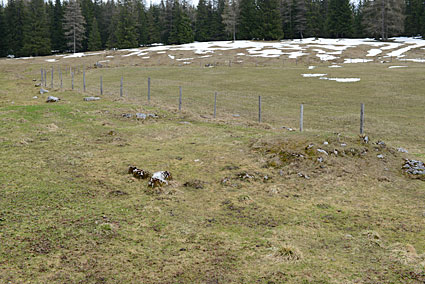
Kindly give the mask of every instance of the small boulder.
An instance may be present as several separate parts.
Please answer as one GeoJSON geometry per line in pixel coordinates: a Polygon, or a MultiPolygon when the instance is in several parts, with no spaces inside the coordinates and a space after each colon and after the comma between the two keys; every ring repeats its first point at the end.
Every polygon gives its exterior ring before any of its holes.
{"type": "Polygon", "coordinates": [[[86,97],[82,100],[87,101],[95,101],[100,100],[100,97],[96,97],[90,96],[92,97],[86,97]]]}
{"type": "Polygon", "coordinates": [[[60,99],[56,97],[52,96],[49,96],[46,101],[47,103],[54,102],[58,102],[60,99]]]}
{"type": "Polygon", "coordinates": [[[49,91],[45,89],[42,87],[40,89],[40,94],[48,93],[49,91]]]}
{"type": "Polygon", "coordinates": [[[171,180],[172,180],[172,176],[170,172],[166,171],[158,171],[160,172],[155,172],[150,179],[148,183],[148,187],[154,188],[163,186],[164,185],[168,185],[168,181],[171,180]]]}

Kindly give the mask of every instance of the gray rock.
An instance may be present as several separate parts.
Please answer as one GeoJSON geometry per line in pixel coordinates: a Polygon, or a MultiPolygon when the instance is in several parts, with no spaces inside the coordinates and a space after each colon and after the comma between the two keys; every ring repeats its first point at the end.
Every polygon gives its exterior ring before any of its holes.
{"type": "Polygon", "coordinates": [[[323,145],[329,145],[329,142],[325,141],[324,141],[323,145]]]}
{"type": "Polygon", "coordinates": [[[36,85],[35,83],[35,87],[41,87],[41,83],[37,83],[36,85]]]}
{"type": "Polygon", "coordinates": [[[93,101],[100,100],[100,97],[96,97],[90,96],[92,97],[86,97],[82,100],[87,101],[93,101]]]}
{"type": "Polygon", "coordinates": [[[48,93],[49,91],[45,89],[42,87],[40,89],[40,94],[48,93]]]}
{"type": "Polygon", "coordinates": [[[327,151],[326,151],[322,149],[317,149],[317,152],[327,155],[328,155],[327,151]]]}
{"type": "Polygon", "coordinates": [[[403,153],[407,153],[409,152],[405,149],[401,147],[397,148],[397,151],[403,153]]]}
{"type": "Polygon", "coordinates": [[[56,97],[52,96],[49,96],[46,101],[47,103],[52,102],[58,102],[60,99],[56,97]]]}
{"type": "Polygon", "coordinates": [[[236,118],[240,117],[240,115],[238,114],[233,114],[232,116],[236,118]]]}
{"type": "Polygon", "coordinates": [[[383,154],[379,154],[378,153],[377,158],[382,159],[384,158],[384,155],[383,154]]]}
{"type": "Polygon", "coordinates": [[[306,179],[310,179],[311,178],[307,175],[303,173],[299,172],[298,175],[298,176],[302,177],[306,179]]]}
{"type": "Polygon", "coordinates": [[[402,168],[404,171],[405,172],[411,175],[418,176],[420,176],[425,179],[425,166],[423,162],[418,160],[412,160],[406,159],[404,164],[403,164],[402,168]]]}
{"type": "Polygon", "coordinates": [[[283,126],[282,129],[284,129],[288,131],[295,131],[295,130],[289,127],[287,127],[283,126]]]}
{"type": "Polygon", "coordinates": [[[122,117],[127,118],[131,118],[132,116],[132,114],[126,113],[122,114],[122,117]]]}
{"type": "Polygon", "coordinates": [[[144,119],[153,118],[158,118],[158,115],[149,113],[145,114],[146,113],[136,113],[136,118],[139,119],[146,120],[144,119]]]}

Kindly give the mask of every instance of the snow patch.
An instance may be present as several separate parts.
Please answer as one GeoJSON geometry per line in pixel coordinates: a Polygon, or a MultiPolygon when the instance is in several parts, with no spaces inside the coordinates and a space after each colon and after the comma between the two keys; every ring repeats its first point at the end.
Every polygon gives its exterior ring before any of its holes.
{"type": "Polygon", "coordinates": [[[328,80],[333,81],[345,83],[350,82],[357,82],[361,80],[360,78],[333,78],[321,77],[320,79],[324,80],[328,80]]]}
{"type": "Polygon", "coordinates": [[[326,74],[300,74],[304,77],[322,77],[328,75],[326,74]]]}
{"type": "Polygon", "coordinates": [[[175,56],[168,54],[168,56],[169,58],[174,60],[175,58],[175,56]]]}
{"type": "Polygon", "coordinates": [[[369,53],[365,56],[372,57],[370,56],[375,56],[383,52],[382,51],[381,49],[371,49],[367,52],[369,53]]]}
{"type": "Polygon", "coordinates": [[[195,58],[182,58],[178,59],[175,60],[179,61],[183,61],[192,60],[195,58]]]}
{"type": "Polygon", "coordinates": [[[389,66],[388,68],[390,69],[399,68],[405,68],[409,66],[389,66]]]}
{"type": "Polygon", "coordinates": [[[55,59],[48,59],[44,61],[48,62],[57,62],[57,60],[55,59]]]}
{"type": "Polygon", "coordinates": [[[315,69],[317,67],[315,66],[309,66],[308,69],[311,70],[315,69]]]}
{"type": "Polygon", "coordinates": [[[353,63],[364,63],[374,61],[371,59],[344,59],[344,64],[353,63]]]}
{"type": "Polygon", "coordinates": [[[328,68],[340,68],[343,66],[337,65],[330,65],[332,66],[328,66],[328,68]]]}

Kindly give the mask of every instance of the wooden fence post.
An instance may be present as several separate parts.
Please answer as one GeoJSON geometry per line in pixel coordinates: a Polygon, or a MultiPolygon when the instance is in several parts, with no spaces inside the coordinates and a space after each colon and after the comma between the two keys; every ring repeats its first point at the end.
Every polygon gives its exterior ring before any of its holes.
{"type": "Polygon", "coordinates": [[[85,74],[85,70],[83,70],[83,90],[85,93],[86,89],[86,83],[85,74]]]}
{"type": "Polygon", "coordinates": [[[303,117],[304,109],[303,104],[301,104],[300,109],[300,132],[304,131],[303,130],[303,117]]]}
{"type": "Polygon", "coordinates": [[[361,103],[360,121],[360,134],[363,134],[364,132],[364,103],[361,103]]]}
{"type": "Polygon", "coordinates": [[[261,124],[261,117],[262,119],[261,114],[261,96],[259,96],[259,111],[258,116],[258,120],[261,124]]]}
{"type": "Polygon", "coordinates": [[[120,90],[120,97],[123,97],[123,76],[121,77],[120,90]]]}
{"type": "Polygon", "coordinates": [[[52,90],[53,88],[54,83],[53,85],[54,74],[54,67],[51,67],[51,86],[52,90]]]}
{"type": "Polygon", "coordinates": [[[59,66],[59,70],[60,82],[60,87],[62,90],[63,86],[63,81],[61,69],[59,66]]]}
{"type": "Polygon", "coordinates": [[[46,88],[47,86],[47,73],[45,69],[44,71],[44,84],[46,88]]]}
{"type": "Polygon", "coordinates": [[[43,85],[44,74],[43,73],[43,68],[41,68],[40,72],[41,70],[41,85],[43,85]]]}
{"type": "Polygon", "coordinates": [[[72,86],[72,90],[74,90],[74,74],[75,70],[74,68],[74,72],[71,72],[71,76],[72,86]]]}
{"type": "Polygon", "coordinates": [[[148,77],[148,102],[150,102],[150,98],[151,88],[151,79],[152,78],[148,77]]]}
{"type": "Polygon", "coordinates": [[[214,99],[214,118],[216,118],[216,112],[217,98],[217,92],[215,92],[214,99]]]}
{"type": "Polygon", "coordinates": [[[182,105],[182,88],[180,85],[179,90],[179,111],[181,111],[182,105]]]}

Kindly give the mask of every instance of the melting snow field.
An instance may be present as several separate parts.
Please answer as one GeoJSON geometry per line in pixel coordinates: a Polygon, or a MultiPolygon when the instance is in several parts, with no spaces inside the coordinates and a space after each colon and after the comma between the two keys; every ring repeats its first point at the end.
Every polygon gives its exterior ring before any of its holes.
{"type": "Polygon", "coordinates": [[[388,68],[390,69],[399,68],[405,68],[409,66],[389,66],[388,68]]]}
{"type": "Polygon", "coordinates": [[[328,75],[326,74],[300,74],[304,77],[322,77],[328,75]]]}
{"type": "MultiPolygon", "coordinates": [[[[420,63],[425,63],[425,59],[421,58],[408,58],[406,53],[413,50],[423,52],[425,57],[425,40],[417,38],[397,37],[388,42],[382,42],[367,38],[363,39],[338,39],[310,38],[299,40],[286,40],[273,42],[241,40],[232,42],[232,41],[197,42],[180,45],[168,45],[154,44],[153,46],[130,49],[116,50],[123,57],[129,57],[136,56],[146,59],[150,58],[154,55],[166,54],[171,60],[186,61],[195,59],[193,58],[185,58],[177,59],[180,52],[185,51],[192,52],[197,55],[203,55],[196,58],[206,58],[210,57],[214,54],[222,55],[223,51],[239,50],[236,56],[245,56],[267,58],[277,58],[282,57],[291,59],[295,59],[307,55],[315,56],[322,61],[329,61],[344,58],[343,64],[358,63],[365,63],[375,61],[370,57],[390,57],[403,61],[408,61],[420,63]],[[365,46],[367,51],[361,58],[350,58],[350,50],[361,45],[363,51],[365,46]]],[[[76,58],[80,58],[85,56],[105,54],[106,51],[91,53],[77,53],[66,55],[59,55],[60,59],[76,58]]],[[[57,62],[59,59],[55,60],[51,59],[46,59],[47,62],[57,62]]],[[[328,67],[337,68],[341,66],[335,65],[328,67]]],[[[111,54],[105,58],[115,58],[111,54]]]]}

